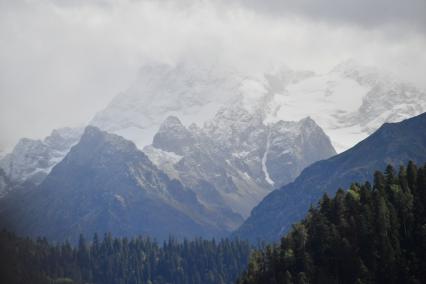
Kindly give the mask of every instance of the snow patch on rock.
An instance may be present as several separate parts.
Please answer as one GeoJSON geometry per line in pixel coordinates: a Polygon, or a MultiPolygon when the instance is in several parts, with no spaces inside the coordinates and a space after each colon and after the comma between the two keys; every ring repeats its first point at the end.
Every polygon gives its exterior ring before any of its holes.
{"type": "Polygon", "coordinates": [[[62,160],[73,146],[78,143],[83,131],[81,128],[63,128],[61,129],[53,130],[52,133],[43,140],[37,140],[25,138],[21,139],[14,148],[12,152],[4,156],[0,161],[0,168],[2,168],[8,177],[15,182],[20,183],[27,181],[37,184],[41,183],[45,177],[49,174],[53,167],[62,160]]]}
{"type": "MultiPolygon", "coordinates": [[[[274,181],[271,178],[268,171],[266,163],[269,150],[270,146],[270,141],[271,133],[269,129],[268,133],[266,145],[266,148],[262,158],[262,170],[265,176],[265,180],[272,186],[274,185],[274,181]]],[[[288,151],[289,151],[288,149],[283,152],[288,151]]]]}

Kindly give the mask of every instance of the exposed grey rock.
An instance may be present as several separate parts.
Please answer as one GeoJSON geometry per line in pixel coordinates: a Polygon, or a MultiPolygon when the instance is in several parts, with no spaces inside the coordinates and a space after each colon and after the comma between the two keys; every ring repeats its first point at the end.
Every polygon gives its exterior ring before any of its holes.
{"type": "Polygon", "coordinates": [[[173,235],[179,238],[200,236],[209,237],[219,237],[229,232],[226,223],[216,216],[216,212],[203,206],[198,200],[193,191],[183,186],[179,181],[171,179],[154,165],[143,152],[139,151],[133,143],[119,136],[106,133],[94,127],[87,127],[79,143],[73,147],[64,159],[54,167],[50,173],[38,187],[31,190],[18,190],[6,196],[0,203],[0,221],[3,226],[20,234],[32,236],[45,235],[48,239],[62,241],[66,239],[76,240],[80,232],[89,237],[94,233],[111,232],[117,236],[147,235],[161,240],[173,235]]]}
{"type": "Polygon", "coordinates": [[[146,147],[144,151],[148,154],[151,160],[157,161],[159,152],[180,156],[179,160],[172,160],[156,164],[165,171],[178,178],[181,182],[195,191],[200,201],[209,208],[220,208],[235,212],[243,217],[247,217],[251,209],[269,192],[274,188],[290,182],[301,172],[303,168],[315,161],[329,157],[335,154],[329,139],[310,117],[297,122],[281,122],[265,125],[259,113],[252,114],[247,110],[234,104],[229,107],[221,109],[212,120],[207,122],[202,128],[192,124],[189,128],[184,127],[176,117],[168,117],[154,137],[152,146],[146,147]]]}
{"type": "Polygon", "coordinates": [[[347,189],[351,183],[370,181],[376,170],[384,170],[388,163],[396,167],[406,164],[410,160],[423,165],[426,161],[426,113],[398,123],[385,124],[369,137],[350,149],[329,159],[317,162],[308,167],[299,175],[295,181],[272,192],[261,201],[252,211],[251,215],[233,235],[248,239],[255,243],[259,241],[276,241],[290,229],[291,225],[299,221],[307,214],[309,207],[316,204],[325,192],[331,196],[340,188],[347,189]]]}
{"type": "Polygon", "coordinates": [[[9,178],[4,171],[0,168],[0,198],[4,196],[12,190],[13,186],[13,185],[9,178]]]}
{"type": "Polygon", "coordinates": [[[73,145],[77,143],[82,133],[83,129],[77,128],[61,128],[63,129],[53,130],[50,136],[46,137],[43,141],[25,138],[21,139],[14,148],[12,152],[6,155],[0,161],[0,167],[11,180],[17,183],[31,182],[35,184],[40,184],[49,173],[53,166],[63,159],[73,145]]]}

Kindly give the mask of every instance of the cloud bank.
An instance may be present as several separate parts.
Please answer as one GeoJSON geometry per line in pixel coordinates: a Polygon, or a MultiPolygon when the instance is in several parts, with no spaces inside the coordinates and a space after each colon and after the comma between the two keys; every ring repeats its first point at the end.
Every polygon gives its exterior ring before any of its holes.
{"type": "Polygon", "coordinates": [[[413,30],[422,33],[426,33],[426,2],[422,0],[390,1],[386,0],[359,0],[355,1],[351,0],[301,0],[297,1],[285,0],[268,0],[264,1],[260,0],[241,0],[240,3],[249,7],[256,11],[279,17],[290,15],[298,15],[318,21],[322,21],[337,24],[351,24],[366,28],[383,28],[387,26],[400,26],[404,28],[406,32],[413,30]]]}
{"type": "Polygon", "coordinates": [[[126,89],[134,79],[139,68],[147,61],[157,60],[171,63],[190,57],[202,63],[230,64],[235,68],[255,73],[262,72],[275,65],[284,64],[292,68],[313,70],[322,73],[344,60],[351,58],[361,63],[381,67],[421,86],[426,87],[423,77],[426,70],[426,37],[425,2],[421,0],[395,1],[378,0],[374,1],[324,1],[262,1],[258,0],[240,1],[199,1],[193,0],[171,1],[69,1],[65,0],[15,1],[0,1],[0,149],[10,149],[18,139],[24,136],[39,138],[45,136],[54,128],[71,125],[83,125],[115,95],[126,89]]]}

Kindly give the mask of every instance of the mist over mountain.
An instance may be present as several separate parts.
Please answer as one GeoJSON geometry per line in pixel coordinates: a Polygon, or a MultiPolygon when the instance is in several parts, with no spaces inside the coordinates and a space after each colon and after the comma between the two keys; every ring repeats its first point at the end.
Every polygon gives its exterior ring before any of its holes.
{"type": "Polygon", "coordinates": [[[121,283],[173,284],[284,283],[417,283],[425,279],[426,201],[426,111],[426,0],[392,1],[183,0],[139,1],[128,0],[44,1],[0,1],[0,283],[114,284],[121,283]],[[386,168],[386,174],[373,173],[386,168]]]}
{"type": "MultiPolygon", "coordinates": [[[[317,74],[311,71],[296,71],[283,67],[270,69],[269,72],[252,74],[219,65],[199,64],[188,58],[175,65],[153,62],[143,66],[133,84],[125,91],[114,98],[107,107],[96,114],[90,123],[102,129],[122,136],[134,142],[141,149],[151,144],[154,136],[165,119],[171,115],[178,117],[187,128],[191,123],[203,129],[205,123],[213,121],[218,112],[231,106],[236,106],[268,127],[279,121],[297,121],[309,116],[319,125],[330,139],[337,152],[342,152],[368,136],[385,122],[396,122],[426,111],[426,93],[412,84],[402,82],[377,69],[358,65],[353,61],[347,61],[340,64],[327,73],[317,74]]],[[[77,142],[81,131],[73,130],[62,134],[60,129],[57,135],[58,142],[24,139],[16,145],[16,150],[0,158],[0,166],[12,179],[17,181],[30,180],[40,183],[53,166],[61,160],[72,145],[77,142]]]]}
{"type": "Polygon", "coordinates": [[[153,136],[167,116],[175,115],[187,126],[194,123],[201,127],[207,121],[212,119],[220,109],[231,104],[237,104],[250,113],[258,115],[265,125],[281,120],[286,121],[296,121],[309,116],[321,127],[330,138],[337,152],[342,152],[368,136],[386,122],[397,122],[426,111],[426,92],[409,83],[403,82],[388,74],[375,68],[362,66],[352,61],[345,61],[323,74],[317,74],[311,71],[298,71],[283,67],[273,68],[266,72],[256,73],[245,72],[227,67],[202,63],[196,64],[190,59],[185,59],[174,65],[152,63],[142,68],[138,77],[130,88],[114,98],[105,109],[97,113],[91,124],[111,132],[119,134],[133,141],[141,148],[150,144],[153,136]]]}
{"type": "MultiPolygon", "coordinates": [[[[217,65],[198,64],[188,58],[175,65],[153,62],[143,67],[132,85],[125,91],[114,98],[105,109],[95,115],[91,124],[132,141],[148,155],[149,159],[171,179],[176,179],[195,192],[198,201],[211,210],[216,210],[223,219],[227,230],[234,229],[250,214],[251,209],[271,191],[293,181],[305,167],[312,163],[329,157],[346,149],[376,130],[382,123],[396,121],[413,116],[426,110],[425,92],[410,84],[402,82],[374,68],[363,67],[351,61],[343,62],[327,73],[317,74],[311,71],[295,71],[285,67],[275,68],[266,73],[251,74],[217,65]]],[[[43,141],[24,139],[19,142],[12,153],[8,154],[0,160],[0,166],[11,181],[18,183],[29,182],[40,185],[54,166],[62,160],[71,148],[80,138],[81,130],[67,128],[55,131],[43,141]]]]}

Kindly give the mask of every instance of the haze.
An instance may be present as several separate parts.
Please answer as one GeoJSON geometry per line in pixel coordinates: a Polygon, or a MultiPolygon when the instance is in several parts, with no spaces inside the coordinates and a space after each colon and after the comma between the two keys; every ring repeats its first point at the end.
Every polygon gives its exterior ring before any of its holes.
{"type": "Polygon", "coordinates": [[[125,90],[136,76],[137,71],[145,62],[156,60],[172,63],[182,58],[189,56],[206,63],[227,64],[252,72],[261,72],[276,64],[284,64],[292,68],[324,72],[345,59],[353,59],[360,63],[379,67],[422,88],[426,88],[424,77],[426,69],[426,2],[421,0],[401,1],[324,1],[266,1],[255,0],[245,1],[68,1],[64,0],[24,1],[12,1],[0,0],[0,150],[9,151],[20,137],[42,138],[58,127],[84,125],[118,93],[125,90]]]}

